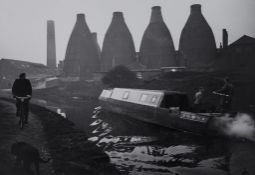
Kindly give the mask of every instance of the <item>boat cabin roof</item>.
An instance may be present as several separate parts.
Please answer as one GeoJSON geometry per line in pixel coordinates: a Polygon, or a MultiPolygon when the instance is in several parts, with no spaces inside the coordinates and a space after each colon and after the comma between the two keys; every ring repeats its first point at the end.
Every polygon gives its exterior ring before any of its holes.
{"type": "Polygon", "coordinates": [[[111,90],[114,90],[112,91],[117,90],[127,91],[134,92],[134,91],[141,92],[154,94],[167,95],[176,95],[174,94],[179,95],[187,95],[187,93],[178,91],[161,90],[156,90],[140,89],[136,89],[120,88],[115,88],[111,90]]]}
{"type": "MultiPolygon", "coordinates": [[[[175,101],[179,99],[187,96],[186,93],[175,91],[155,90],[137,89],[117,88],[113,88],[115,89],[111,89],[103,90],[99,98],[102,99],[108,99],[108,98],[121,101],[125,101],[127,102],[140,104],[148,106],[157,107],[161,107],[159,106],[166,108],[170,106],[166,104],[174,104],[168,99],[173,97],[175,101]]],[[[181,102],[183,101],[182,99],[181,102]]]]}

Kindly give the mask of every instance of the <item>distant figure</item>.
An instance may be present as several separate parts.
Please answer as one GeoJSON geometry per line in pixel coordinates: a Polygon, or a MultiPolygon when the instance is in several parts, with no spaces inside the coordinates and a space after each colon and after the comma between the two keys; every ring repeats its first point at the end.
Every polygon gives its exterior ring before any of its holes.
{"type": "MultiPolygon", "coordinates": [[[[17,97],[31,97],[32,95],[32,87],[30,81],[31,80],[26,79],[26,75],[25,73],[21,73],[19,76],[19,79],[16,79],[12,87],[12,93],[14,97],[19,96],[17,97]]],[[[28,122],[29,106],[29,102],[30,98],[29,99],[25,99],[24,104],[25,122],[26,123],[28,122]]],[[[19,116],[19,112],[20,110],[21,104],[20,100],[17,100],[16,103],[17,110],[16,115],[19,116]]]]}
{"type": "Polygon", "coordinates": [[[220,95],[221,97],[220,103],[221,111],[222,112],[230,111],[229,110],[231,105],[233,93],[234,92],[234,88],[233,84],[231,84],[229,79],[230,78],[226,77],[224,79],[224,84],[222,88],[220,90],[214,91],[214,93],[220,95]]]}
{"type": "Polygon", "coordinates": [[[203,86],[202,88],[201,86],[195,94],[194,97],[194,112],[201,112],[203,107],[204,90],[203,86]]]}

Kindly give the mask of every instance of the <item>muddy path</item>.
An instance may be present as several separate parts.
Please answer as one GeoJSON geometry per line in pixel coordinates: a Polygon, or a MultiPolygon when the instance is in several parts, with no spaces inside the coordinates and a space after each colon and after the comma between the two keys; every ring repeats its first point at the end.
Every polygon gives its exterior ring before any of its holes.
{"type": "MultiPolygon", "coordinates": [[[[15,166],[15,157],[11,154],[10,149],[11,149],[11,145],[17,141],[23,141],[28,143],[36,147],[39,151],[42,156],[50,156],[49,151],[47,147],[47,142],[44,134],[42,125],[40,120],[32,113],[30,113],[29,120],[29,124],[25,126],[23,130],[20,129],[18,125],[19,118],[15,114],[16,106],[12,103],[4,101],[0,101],[0,175],[22,175],[26,174],[23,169],[15,166]]],[[[53,174],[53,169],[50,161],[46,164],[40,164],[40,171],[41,175],[48,175],[53,174]]],[[[31,174],[35,174],[35,170],[33,166],[31,166],[31,170],[32,170],[31,174]]]]}

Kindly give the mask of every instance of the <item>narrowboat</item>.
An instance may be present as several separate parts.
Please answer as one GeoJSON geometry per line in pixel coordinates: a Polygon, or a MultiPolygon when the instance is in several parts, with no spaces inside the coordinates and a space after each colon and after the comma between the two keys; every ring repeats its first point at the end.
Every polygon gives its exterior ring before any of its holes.
{"type": "Polygon", "coordinates": [[[104,89],[99,96],[99,100],[101,105],[104,110],[116,113],[135,118],[142,121],[151,123],[174,129],[190,132],[198,134],[207,134],[207,131],[211,128],[210,123],[212,123],[213,118],[224,114],[219,113],[196,113],[192,112],[187,94],[182,92],[171,91],[151,90],[136,89],[118,88],[112,89],[104,89]]]}

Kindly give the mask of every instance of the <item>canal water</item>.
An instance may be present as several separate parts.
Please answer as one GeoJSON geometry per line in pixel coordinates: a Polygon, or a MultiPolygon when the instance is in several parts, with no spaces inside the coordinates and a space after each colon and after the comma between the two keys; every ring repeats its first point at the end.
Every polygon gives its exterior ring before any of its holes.
{"type": "Polygon", "coordinates": [[[187,175],[215,175],[227,175],[229,171],[229,163],[233,148],[233,143],[231,140],[218,138],[209,138],[198,136],[192,134],[177,131],[151,124],[148,124],[128,117],[106,112],[99,106],[97,101],[93,100],[83,100],[76,97],[64,104],[56,104],[44,102],[49,108],[53,108],[64,117],[74,122],[77,128],[84,130],[87,134],[90,140],[94,142],[106,152],[110,157],[112,163],[124,174],[134,174],[143,175],[147,174],[160,175],[174,174],[187,175]]]}

